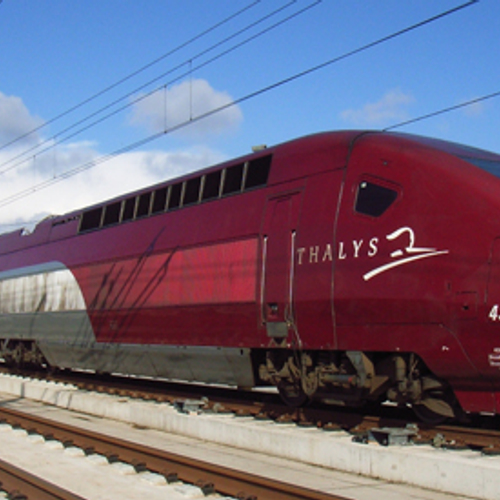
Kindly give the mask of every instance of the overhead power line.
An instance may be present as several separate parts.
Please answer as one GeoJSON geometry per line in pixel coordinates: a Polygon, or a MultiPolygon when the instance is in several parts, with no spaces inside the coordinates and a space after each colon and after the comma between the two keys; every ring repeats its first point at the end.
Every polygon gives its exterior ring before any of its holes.
{"type": "MultiPolygon", "coordinates": [[[[331,65],[337,62],[396,38],[462,10],[478,2],[478,0],[471,0],[465,3],[419,22],[353,50],[281,80],[246,95],[232,102],[199,115],[168,129],[151,135],[108,154],[74,168],[45,181],[0,200],[0,207],[5,206],[66,179],[110,160],[120,155],[131,151],[154,141],[166,134],[180,129],[207,118],[230,107],[251,99],[331,65]]],[[[484,97],[488,98],[500,94],[498,92],[484,97]]],[[[447,109],[451,110],[462,106],[458,105],[447,109]]],[[[468,103],[477,102],[480,98],[468,103]]]]}
{"type": "Polygon", "coordinates": [[[498,91],[476,98],[451,106],[442,109],[411,119],[401,122],[391,126],[384,129],[384,131],[392,130],[427,119],[431,118],[450,112],[469,106],[494,98],[500,96],[500,91],[498,91]]]}
{"type": "Polygon", "coordinates": [[[0,146],[0,150],[18,142],[23,139],[39,131],[91,102],[112,90],[148,69],[183,49],[198,40],[239,16],[261,2],[261,0],[254,0],[253,2],[234,13],[172,49],[143,66],[106,87],[87,98],[50,119],[39,126],[27,132],[0,146]]]}
{"type": "Polygon", "coordinates": [[[188,67],[188,70],[167,83],[162,85],[160,89],[166,85],[170,85],[190,75],[195,71],[207,66],[256,39],[296,17],[319,4],[323,0],[316,0],[312,3],[227,49],[198,65],[193,67],[192,62],[256,26],[280,13],[295,4],[297,0],[290,0],[289,2],[276,9],[232,34],[226,37],[165,72],[116,99],[46,139],[1,163],[0,167],[10,166],[0,170],[0,175],[13,169],[31,160],[34,155],[39,155],[48,151],[126,109],[130,107],[158,90],[158,88],[144,95],[131,100],[130,98],[163,78],[184,67],[188,67]],[[125,101],[125,104],[100,117],[96,117],[125,101]],[[92,117],[96,119],[88,124],[92,117]],[[87,124],[78,129],[77,127],[86,123],[87,124]]]}

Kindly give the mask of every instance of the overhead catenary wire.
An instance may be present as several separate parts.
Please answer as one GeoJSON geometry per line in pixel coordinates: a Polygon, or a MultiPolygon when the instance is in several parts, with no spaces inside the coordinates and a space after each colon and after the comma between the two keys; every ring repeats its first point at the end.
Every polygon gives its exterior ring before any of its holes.
{"type": "Polygon", "coordinates": [[[154,141],[166,134],[185,127],[222,111],[230,107],[251,99],[324,68],[342,60],[415,30],[462,10],[478,2],[478,0],[471,0],[456,7],[447,10],[374,41],[339,56],[333,58],[255,91],[229,103],[201,114],[166,130],[152,134],[113,152],[81,165],[40,183],[0,200],[0,207],[5,206],[75,175],[105,162],[120,155],[138,148],[154,141]]]}
{"type": "Polygon", "coordinates": [[[316,0],[305,7],[229,48],[193,68],[192,61],[205,55],[261,23],[280,13],[294,4],[298,0],[290,0],[289,2],[276,9],[232,34],[226,37],[165,72],[137,87],[83,118],[46,139],[1,163],[0,167],[11,166],[0,170],[0,175],[12,170],[31,160],[34,155],[39,155],[72,138],[128,108],[157,91],[158,88],[134,99],[78,129],[70,134],[64,135],[68,132],[96,117],[117,105],[131,98],[139,92],[178,70],[186,66],[188,70],[162,86],[170,85],[188,76],[193,72],[209,65],[250,42],[293,19],[322,2],[322,0],[316,0]]]}
{"type": "Polygon", "coordinates": [[[413,118],[390,126],[382,130],[386,131],[393,130],[398,128],[441,115],[447,113],[491,99],[500,96],[500,90],[492,93],[476,98],[451,106],[413,118]]]}
{"type": "Polygon", "coordinates": [[[254,0],[254,1],[196,35],[141,67],[81,101],[75,105],[62,112],[38,126],[4,144],[0,145],[0,150],[12,145],[29,136],[37,132],[86,105],[143,72],[176,53],[236,18],[245,12],[257,5],[262,0],[254,0]]]}

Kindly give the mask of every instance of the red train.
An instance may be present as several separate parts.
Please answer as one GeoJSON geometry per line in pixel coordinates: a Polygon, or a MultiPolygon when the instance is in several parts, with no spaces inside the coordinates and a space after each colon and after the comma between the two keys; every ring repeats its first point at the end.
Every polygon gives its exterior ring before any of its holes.
{"type": "Polygon", "coordinates": [[[19,231],[0,236],[0,353],[7,364],[33,364],[248,386],[275,385],[286,401],[297,405],[311,399],[348,406],[388,400],[410,404],[422,418],[455,417],[461,412],[500,412],[500,156],[464,146],[410,135],[375,132],[348,131],[319,134],[302,138],[78,211],[44,220],[30,233],[19,231]]]}

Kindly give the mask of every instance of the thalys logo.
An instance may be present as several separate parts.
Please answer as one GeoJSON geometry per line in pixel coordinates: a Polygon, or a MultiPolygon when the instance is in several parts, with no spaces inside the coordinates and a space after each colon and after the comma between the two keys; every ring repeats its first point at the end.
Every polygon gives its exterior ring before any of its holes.
{"type": "MultiPolygon", "coordinates": [[[[411,228],[407,226],[398,229],[385,236],[385,240],[395,243],[395,249],[389,253],[388,258],[392,260],[367,272],[363,276],[364,281],[368,281],[380,274],[400,266],[420,260],[438,256],[448,254],[450,250],[440,250],[430,247],[418,247],[415,243],[415,231],[411,228]]],[[[336,250],[336,258],[341,261],[350,258],[368,257],[372,258],[379,254],[379,248],[380,238],[374,237],[367,241],[362,239],[358,240],[352,240],[350,245],[340,241],[336,250]]],[[[327,243],[325,246],[315,245],[308,248],[304,247],[297,248],[297,253],[298,265],[307,264],[314,264],[333,260],[334,256],[334,251],[331,244],[327,243]]]]}

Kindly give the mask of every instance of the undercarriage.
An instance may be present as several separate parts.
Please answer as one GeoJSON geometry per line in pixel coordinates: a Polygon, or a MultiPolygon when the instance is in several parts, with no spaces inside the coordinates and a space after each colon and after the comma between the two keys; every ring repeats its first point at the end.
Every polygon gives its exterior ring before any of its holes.
{"type": "Polygon", "coordinates": [[[46,367],[47,363],[43,355],[34,340],[26,340],[0,339],[0,356],[6,365],[13,368],[39,368],[46,367]]]}
{"type": "Polygon", "coordinates": [[[277,349],[266,351],[264,360],[259,366],[259,376],[262,381],[276,386],[283,400],[291,406],[299,406],[313,400],[329,404],[348,406],[360,406],[369,402],[380,402],[389,401],[402,405],[410,405],[419,418],[426,421],[434,421],[457,417],[459,409],[452,392],[447,383],[433,376],[419,357],[412,353],[367,353],[359,351],[298,351],[277,349]]]}

